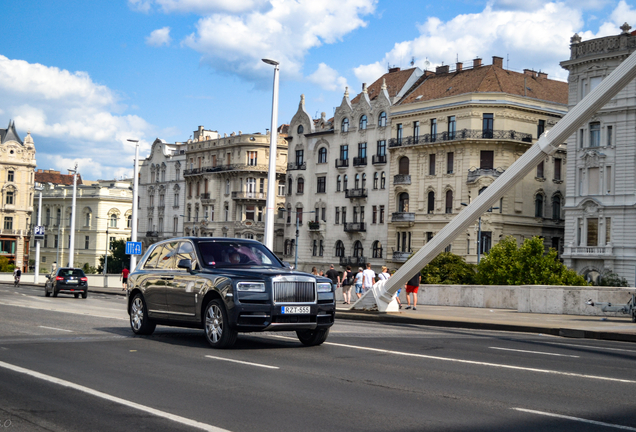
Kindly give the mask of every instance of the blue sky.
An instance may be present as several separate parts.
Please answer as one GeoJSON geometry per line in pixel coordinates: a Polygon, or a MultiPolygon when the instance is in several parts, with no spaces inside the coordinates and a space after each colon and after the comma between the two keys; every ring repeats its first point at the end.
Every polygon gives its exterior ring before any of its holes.
{"type": "Polygon", "coordinates": [[[478,55],[487,65],[494,54],[505,58],[504,65],[519,71],[525,68],[546,71],[551,78],[568,79],[558,62],[569,57],[569,39],[576,31],[585,39],[620,33],[619,26],[626,21],[636,28],[636,6],[623,0],[567,0],[559,2],[540,0],[448,0],[443,2],[418,0],[121,0],[59,0],[55,2],[26,0],[4,3],[0,59],[0,128],[13,119],[22,138],[30,130],[36,144],[38,168],[65,170],[77,162],[84,179],[102,179],[131,174],[134,149],[125,139],[140,138],[143,157],[156,137],[171,141],[186,141],[199,124],[223,134],[264,132],[270,127],[273,68],[259,61],[267,56],[281,62],[279,124],[289,122],[296,111],[301,93],[306,95],[306,110],[316,118],[324,110],[330,118],[348,85],[352,98],[361,88],[362,82],[371,83],[391,66],[409,67],[412,58],[419,67],[469,62],[478,55]]]}

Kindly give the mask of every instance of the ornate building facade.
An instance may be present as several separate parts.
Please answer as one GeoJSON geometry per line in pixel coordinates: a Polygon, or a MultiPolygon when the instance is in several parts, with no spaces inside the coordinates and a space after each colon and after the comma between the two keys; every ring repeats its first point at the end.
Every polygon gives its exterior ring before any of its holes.
{"type": "Polygon", "coordinates": [[[29,264],[31,227],[33,214],[34,172],[36,166],[34,142],[29,132],[22,142],[15,128],[15,123],[10,121],[7,129],[0,129],[0,185],[2,192],[2,204],[0,217],[2,225],[0,237],[0,256],[4,256],[12,263],[26,272],[29,264]]]}
{"type": "MultiPolygon", "coordinates": [[[[636,182],[636,110],[633,99],[636,92],[636,82],[632,81],[585,125],[567,141],[568,158],[571,162],[567,168],[567,204],[564,209],[566,221],[564,263],[592,280],[608,269],[629,280],[630,286],[635,284],[636,248],[636,199],[634,193],[636,182]]],[[[626,23],[621,28],[622,34],[584,41],[576,34],[571,38],[571,59],[562,62],[561,66],[569,71],[569,105],[574,106],[593,89],[627,57],[636,50],[636,32],[631,32],[631,27],[626,23]]]]}
{"type": "MultiPolygon", "coordinates": [[[[390,173],[387,180],[388,200],[388,246],[394,267],[398,267],[423,246],[475,197],[488,186],[532,145],[535,140],[567,113],[567,84],[547,78],[547,74],[526,70],[520,73],[504,69],[502,58],[493,56],[493,64],[485,66],[480,59],[475,59],[471,68],[458,62],[454,71],[447,66],[438,67],[435,73],[426,72],[407,95],[391,108],[391,138],[388,143],[390,173]]],[[[527,237],[542,236],[547,246],[562,251],[564,222],[562,209],[565,195],[564,174],[567,159],[565,149],[545,159],[536,169],[504,196],[468,230],[448,245],[447,249],[473,263],[503,237],[513,235],[520,243],[527,237]]]]}

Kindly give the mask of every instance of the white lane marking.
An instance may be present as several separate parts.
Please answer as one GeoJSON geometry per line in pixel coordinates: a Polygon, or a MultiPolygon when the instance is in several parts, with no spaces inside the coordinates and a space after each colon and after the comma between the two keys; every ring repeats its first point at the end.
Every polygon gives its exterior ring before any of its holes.
{"type": "Polygon", "coordinates": [[[491,349],[509,351],[525,353],[537,354],[555,356],[565,357],[580,358],[580,356],[572,355],[568,355],[552,353],[535,351],[525,350],[514,349],[498,347],[488,347],[491,349]]]}
{"type": "Polygon", "coordinates": [[[212,359],[220,360],[248,365],[266,368],[273,369],[280,369],[279,367],[261,364],[243,361],[238,360],[219,357],[208,355],[204,356],[212,359]]]}
{"type": "Polygon", "coordinates": [[[511,408],[511,409],[523,412],[540,415],[559,418],[575,421],[587,423],[601,426],[614,428],[623,430],[636,431],[636,428],[608,423],[591,420],[569,416],[546,412],[539,411],[520,408],[511,408]]]}
{"type": "Polygon", "coordinates": [[[24,374],[56,384],[76,390],[113,402],[118,403],[127,407],[132,408],[152,414],[156,416],[165,418],[169,420],[189,426],[198,428],[206,431],[217,432],[228,432],[227,430],[203,423],[190,419],[159,410],[127,400],[98,391],[90,388],[24,368],[0,361],[0,367],[24,374]]]}
{"type": "Polygon", "coordinates": [[[72,332],[74,331],[63,329],[58,328],[43,326],[38,326],[41,328],[55,330],[67,332],[72,332]]]}
{"type": "Polygon", "coordinates": [[[599,346],[590,346],[586,345],[570,344],[565,343],[549,342],[542,342],[544,343],[563,346],[568,347],[573,347],[588,348],[600,350],[615,351],[634,353],[636,353],[636,350],[630,350],[626,349],[614,348],[599,346]]]}
{"type": "MultiPolygon", "coordinates": [[[[80,315],[91,315],[92,317],[105,318],[128,321],[130,318],[123,318],[111,316],[98,315],[88,312],[69,311],[67,310],[53,309],[46,307],[38,307],[25,305],[6,303],[8,302],[0,302],[0,305],[7,306],[20,307],[30,309],[41,310],[45,310],[51,312],[56,312],[73,314],[80,315]]],[[[100,308],[106,310],[114,311],[115,312],[120,310],[118,309],[114,309],[100,308]]]]}
{"type": "MultiPolygon", "coordinates": [[[[413,357],[452,362],[469,364],[500,368],[540,373],[592,379],[606,381],[636,384],[636,381],[616,378],[582,374],[524,367],[467,360],[442,357],[396,351],[374,348],[335,343],[333,342],[325,342],[324,345],[329,345],[388,354],[413,357]]],[[[277,335],[273,335],[270,337],[295,340],[295,338],[277,335]]]]}

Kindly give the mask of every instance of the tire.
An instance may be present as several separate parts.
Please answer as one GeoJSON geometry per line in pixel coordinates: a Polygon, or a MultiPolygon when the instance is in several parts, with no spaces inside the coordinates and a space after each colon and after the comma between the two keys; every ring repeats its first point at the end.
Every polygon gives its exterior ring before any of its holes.
{"type": "Polygon", "coordinates": [[[130,324],[133,332],[138,335],[150,335],[154,332],[156,325],[153,321],[148,318],[147,309],[145,302],[141,294],[137,293],[132,300],[130,308],[130,324]]]}
{"type": "Polygon", "coordinates": [[[79,298],[79,293],[74,293],[74,297],[77,298],[79,298]]]}
{"type": "Polygon", "coordinates": [[[83,299],[86,299],[87,298],[87,294],[88,294],[87,290],[86,290],[82,292],[81,295],[83,299]]]}
{"type": "Polygon", "coordinates": [[[307,346],[316,346],[322,344],[327,339],[329,332],[329,328],[325,329],[319,329],[313,330],[297,331],[297,336],[301,343],[307,346]]]}
{"type": "Polygon", "coordinates": [[[632,322],[636,323],[636,309],[634,309],[632,313],[632,322]]]}
{"type": "Polygon", "coordinates": [[[53,294],[52,292],[53,297],[57,297],[59,292],[57,288],[58,287],[52,287],[53,294]]]}
{"type": "Polygon", "coordinates": [[[205,306],[204,321],[204,330],[206,339],[212,348],[229,348],[234,344],[238,336],[238,332],[230,327],[227,312],[223,301],[218,299],[213,299],[205,306]]]}
{"type": "Polygon", "coordinates": [[[46,285],[45,286],[45,297],[50,297],[51,293],[49,291],[46,285]]]}

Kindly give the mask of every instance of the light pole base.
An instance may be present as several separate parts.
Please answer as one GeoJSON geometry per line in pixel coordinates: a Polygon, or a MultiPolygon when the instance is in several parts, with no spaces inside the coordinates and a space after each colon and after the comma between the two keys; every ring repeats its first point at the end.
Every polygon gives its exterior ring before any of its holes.
{"type": "Polygon", "coordinates": [[[108,287],[108,276],[106,275],[104,275],[103,280],[103,287],[106,288],[108,287]]]}
{"type": "Polygon", "coordinates": [[[372,288],[361,296],[362,297],[351,306],[351,310],[363,310],[385,312],[399,312],[399,305],[396,300],[397,294],[389,295],[384,288],[387,281],[383,280],[374,284],[372,288]]]}

